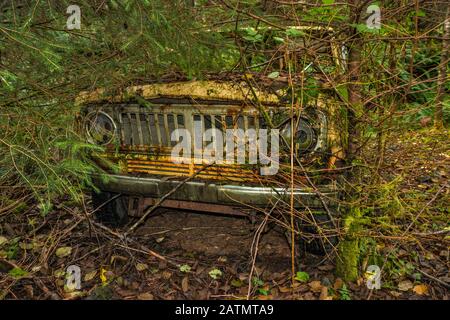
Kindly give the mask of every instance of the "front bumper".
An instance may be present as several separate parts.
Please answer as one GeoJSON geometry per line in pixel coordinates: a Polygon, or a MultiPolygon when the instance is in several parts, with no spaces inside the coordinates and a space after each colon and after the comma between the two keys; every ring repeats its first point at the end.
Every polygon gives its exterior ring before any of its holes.
{"type": "MultiPolygon", "coordinates": [[[[254,206],[263,207],[277,205],[283,202],[290,204],[291,190],[286,188],[271,187],[231,185],[202,181],[187,181],[174,192],[168,199],[174,200],[216,204],[234,206],[254,206]]],[[[131,195],[154,198],[159,198],[164,196],[180,184],[182,180],[167,180],[167,178],[147,178],[122,175],[111,175],[107,182],[103,181],[98,177],[94,177],[94,182],[102,191],[106,191],[131,195]]],[[[324,202],[331,207],[336,203],[338,193],[335,185],[318,186],[316,190],[305,188],[294,188],[292,191],[294,198],[294,207],[299,208],[303,207],[322,208],[324,202]]]]}

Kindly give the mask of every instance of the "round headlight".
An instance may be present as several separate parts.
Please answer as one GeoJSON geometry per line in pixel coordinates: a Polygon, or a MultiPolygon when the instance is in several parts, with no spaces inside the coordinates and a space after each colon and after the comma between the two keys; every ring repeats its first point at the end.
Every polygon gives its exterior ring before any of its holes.
{"type": "MultiPolygon", "coordinates": [[[[315,147],[317,143],[317,135],[315,131],[308,120],[301,118],[298,123],[298,126],[294,136],[294,142],[295,148],[299,153],[303,153],[312,151],[315,147]]],[[[281,133],[288,143],[290,143],[292,135],[291,122],[289,121],[281,132],[281,133]]]]}
{"type": "Polygon", "coordinates": [[[85,118],[85,128],[89,142],[94,143],[100,145],[105,145],[110,144],[114,140],[116,133],[117,128],[115,123],[111,116],[106,113],[102,111],[95,111],[88,114],[85,118]]]}

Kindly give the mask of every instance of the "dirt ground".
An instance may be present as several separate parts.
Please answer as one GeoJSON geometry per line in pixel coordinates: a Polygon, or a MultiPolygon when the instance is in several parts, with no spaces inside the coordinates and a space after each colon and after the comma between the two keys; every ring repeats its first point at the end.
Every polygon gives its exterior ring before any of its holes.
{"type": "MultiPolygon", "coordinates": [[[[171,252],[180,250],[186,254],[196,256],[226,257],[244,261],[250,256],[252,244],[254,240],[254,232],[257,226],[245,218],[224,216],[184,211],[163,210],[158,212],[147,221],[146,225],[140,228],[137,233],[140,235],[144,235],[155,242],[157,251],[171,252]]],[[[291,257],[291,250],[283,232],[272,227],[262,237],[258,249],[258,261],[266,261],[265,267],[274,272],[279,272],[289,268],[291,257]]]]}

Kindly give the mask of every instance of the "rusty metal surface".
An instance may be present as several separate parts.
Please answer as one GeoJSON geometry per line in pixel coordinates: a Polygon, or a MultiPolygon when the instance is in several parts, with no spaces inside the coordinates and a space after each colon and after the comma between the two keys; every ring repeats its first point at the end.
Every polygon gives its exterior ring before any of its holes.
{"type": "MultiPolygon", "coordinates": [[[[244,80],[238,83],[212,81],[188,81],[182,82],[160,83],[127,87],[119,93],[114,94],[110,94],[107,89],[103,88],[88,92],[81,92],[75,101],[77,105],[90,103],[107,102],[123,102],[133,98],[137,95],[145,99],[151,99],[163,97],[188,97],[195,100],[211,100],[240,101],[253,100],[254,96],[252,91],[244,80]]],[[[280,103],[278,95],[254,89],[257,98],[261,103],[276,104],[280,103]]]]}

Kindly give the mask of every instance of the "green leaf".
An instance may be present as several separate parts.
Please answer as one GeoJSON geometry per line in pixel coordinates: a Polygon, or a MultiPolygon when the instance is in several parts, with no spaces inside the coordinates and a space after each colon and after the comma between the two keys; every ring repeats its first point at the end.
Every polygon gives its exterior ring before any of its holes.
{"type": "Polygon", "coordinates": [[[215,280],[219,279],[222,275],[222,271],[216,268],[213,269],[209,272],[209,276],[215,280]]]}
{"type": "Polygon", "coordinates": [[[279,43],[284,43],[285,41],[283,38],[274,36],[273,39],[275,41],[279,43]]]}
{"type": "Polygon", "coordinates": [[[298,37],[303,36],[306,34],[301,30],[299,30],[294,28],[290,28],[286,30],[286,35],[292,37],[298,37]]]}
{"type": "Polygon", "coordinates": [[[12,269],[7,273],[11,276],[17,279],[19,279],[28,275],[28,272],[18,267],[16,267],[12,269]]]}
{"type": "Polygon", "coordinates": [[[256,286],[260,286],[264,285],[264,281],[263,281],[260,279],[256,277],[254,277],[252,283],[253,281],[253,285],[256,286]]]}
{"type": "Polygon", "coordinates": [[[243,283],[240,279],[235,279],[231,281],[231,286],[235,287],[237,288],[242,287],[243,283]]]}
{"type": "Polygon", "coordinates": [[[298,271],[296,274],[295,278],[294,279],[300,282],[307,282],[310,278],[309,274],[305,272],[298,271]]]}
{"type": "Polygon", "coordinates": [[[323,4],[328,5],[330,5],[334,3],[334,0],[322,0],[323,4]]]}
{"type": "Polygon", "coordinates": [[[339,289],[340,296],[340,300],[351,300],[350,292],[349,291],[346,285],[344,283],[341,289],[339,289]]]}
{"type": "Polygon", "coordinates": [[[267,296],[269,292],[270,291],[266,290],[260,288],[259,290],[258,288],[258,292],[262,295],[267,296]]]}
{"type": "Polygon", "coordinates": [[[187,273],[191,271],[191,267],[189,265],[185,264],[184,264],[180,266],[179,269],[181,272],[186,273],[187,273]]]}
{"type": "Polygon", "coordinates": [[[417,11],[417,16],[420,17],[425,17],[426,16],[426,12],[420,9],[421,10],[417,11]]]}
{"type": "Polygon", "coordinates": [[[72,248],[70,247],[61,247],[57,249],[55,253],[57,257],[61,258],[70,255],[72,251],[72,248]]]}
{"type": "Polygon", "coordinates": [[[279,76],[279,72],[277,71],[275,71],[271,73],[268,75],[268,78],[273,79],[277,78],[279,76]]]}

